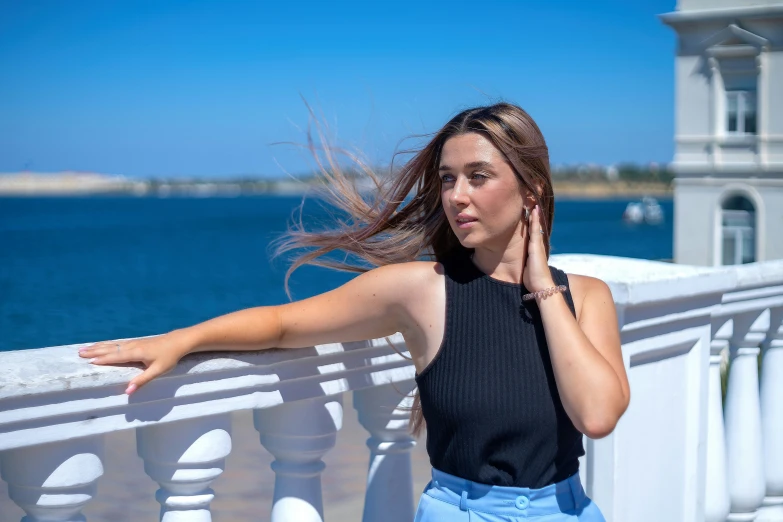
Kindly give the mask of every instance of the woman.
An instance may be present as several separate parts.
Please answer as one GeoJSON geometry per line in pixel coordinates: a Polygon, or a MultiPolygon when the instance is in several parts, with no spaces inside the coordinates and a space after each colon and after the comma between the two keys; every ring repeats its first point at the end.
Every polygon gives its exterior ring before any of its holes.
{"type": "Polygon", "coordinates": [[[242,310],[157,337],[117,343],[103,342],[85,348],[81,355],[97,365],[141,361],[148,368],[129,383],[127,394],[174,367],[185,354],[233,344],[235,349],[288,348],[379,338],[401,331],[416,367],[418,389],[411,423],[416,433],[427,421],[427,445],[434,476],[421,498],[415,520],[525,520],[532,517],[541,522],[604,520],[597,507],[586,497],[579,481],[578,458],[583,454],[582,433],[594,439],[610,434],[629,403],[630,393],[621,355],[616,313],[608,285],[589,276],[569,275],[548,265],[549,241],[554,211],[547,145],[535,122],[519,107],[504,103],[464,111],[452,119],[400,171],[388,188],[378,183],[380,196],[371,205],[354,190],[327,150],[330,169],[322,169],[332,192],[332,203],[354,218],[338,230],[319,232],[293,231],[280,250],[304,247],[315,248],[295,261],[287,275],[304,262],[365,272],[339,288],[300,302],[242,310]],[[317,258],[340,248],[378,267],[370,270],[317,258]]]}

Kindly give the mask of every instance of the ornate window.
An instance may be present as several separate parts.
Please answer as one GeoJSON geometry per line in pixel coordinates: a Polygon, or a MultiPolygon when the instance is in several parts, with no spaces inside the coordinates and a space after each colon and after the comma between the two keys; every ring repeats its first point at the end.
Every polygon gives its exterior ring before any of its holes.
{"type": "Polygon", "coordinates": [[[736,195],[728,198],[722,203],[722,254],[721,259],[722,265],[733,265],[754,262],[756,258],[756,211],[752,202],[744,196],[736,195]]]}
{"type": "Polygon", "coordinates": [[[755,90],[728,90],[726,93],[726,130],[728,134],[756,134],[756,94],[755,90]]]}
{"type": "Polygon", "coordinates": [[[730,25],[709,37],[701,43],[707,56],[711,72],[713,103],[713,131],[716,136],[734,137],[739,136],[750,137],[756,134],[758,125],[757,95],[760,61],[760,56],[769,46],[769,42],[764,38],[748,31],[735,24],[730,25]]]}

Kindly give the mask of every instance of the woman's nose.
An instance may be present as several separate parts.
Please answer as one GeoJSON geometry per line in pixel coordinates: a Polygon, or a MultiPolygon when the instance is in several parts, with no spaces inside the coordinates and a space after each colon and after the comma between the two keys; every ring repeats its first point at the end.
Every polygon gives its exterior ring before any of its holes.
{"type": "Polygon", "coordinates": [[[464,178],[458,178],[456,181],[450,196],[451,202],[457,204],[464,203],[468,202],[467,189],[467,180],[464,180],[464,178]]]}

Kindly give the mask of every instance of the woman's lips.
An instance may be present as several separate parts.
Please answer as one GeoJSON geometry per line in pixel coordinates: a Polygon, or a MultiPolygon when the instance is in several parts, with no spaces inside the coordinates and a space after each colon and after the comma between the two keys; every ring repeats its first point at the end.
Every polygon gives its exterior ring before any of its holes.
{"type": "Polygon", "coordinates": [[[463,229],[471,228],[478,221],[475,219],[469,219],[471,220],[466,220],[464,221],[460,220],[456,221],[458,228],[463,229]]]}

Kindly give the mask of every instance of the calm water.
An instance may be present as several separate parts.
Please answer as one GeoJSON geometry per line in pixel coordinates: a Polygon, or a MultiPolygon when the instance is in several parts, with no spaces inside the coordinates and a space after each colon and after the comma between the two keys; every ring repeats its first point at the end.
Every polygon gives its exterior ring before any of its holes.
{"type": "MultiPolygon", "coordinates": [[[[59,345],[161,333],[242,308],[287,302],[283,287],[285,260],[270,261],[269,242],[284,231],[301,197],[250,196],[234,198],[40,198],[0,199],[0,351],[59,345]]],[[[661,201],[667,219],[661,226],[625,225],[620,218],[629,199],[602,201],[558,200],[553,238],[553,253],[592,253],[651,259],[672,258],[672,200],[661,201]]],[[[291,284],[295,300],[335,288],[353,275],[306,267],[296,272],[291,284]]],[[[305,213],[312,222],[327,223],[326,214],[313,203],[305,213]]]]}

